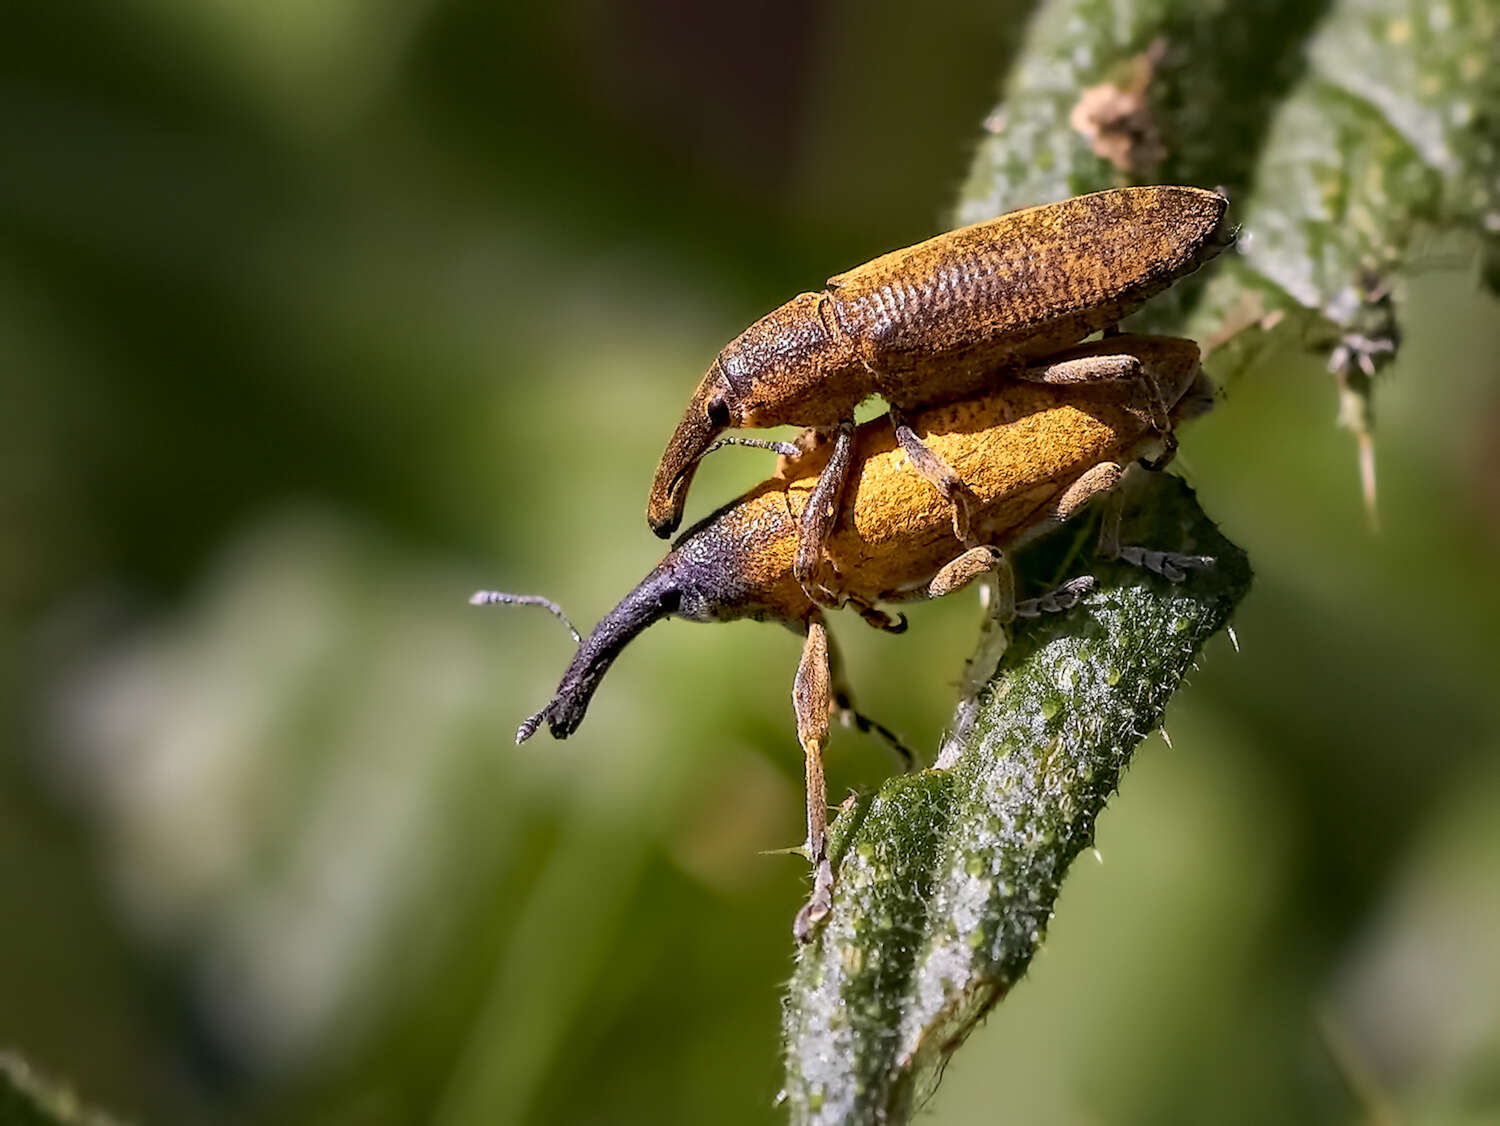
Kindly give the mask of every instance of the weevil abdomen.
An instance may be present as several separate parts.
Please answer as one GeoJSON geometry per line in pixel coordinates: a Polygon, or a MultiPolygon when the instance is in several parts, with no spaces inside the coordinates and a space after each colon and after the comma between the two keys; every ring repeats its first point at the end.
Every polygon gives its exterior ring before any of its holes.
{"type": "Polygon", "coordinates": [[[906,406],[967,396],[1001,370],[1048,356],[1117,321],[1220,250],[1229,236],[1221,227],[1226,212],[1223,197],[1197,189],[1163,186],[1101,192],[1013,213],[966,227],[882,256],[830,279],[828,291],[839,329],[855,341],[877,392],[906,406]]]}

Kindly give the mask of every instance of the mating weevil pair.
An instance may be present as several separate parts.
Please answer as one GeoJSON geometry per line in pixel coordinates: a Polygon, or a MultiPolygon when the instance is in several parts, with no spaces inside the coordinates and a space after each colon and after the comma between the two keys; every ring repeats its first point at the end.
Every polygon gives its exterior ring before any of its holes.
{"type": "MultiPolygon", "coordinates": [[[[726,427],[798,423],[811,428],[805,440],[786,448],[776,475],[698,523],[581,643],[551,702],[519,727],[518,743],[545,724],[557,739],[576,730],[602,677],[628,641],[660,618],[778,620],[806,637],[792,693],[806,769],[808,841],[815,886],[793,929],[804,940],[830,908],[833,875],[826,851],[826,796],[821,757],[831,711],[853,709],[840,683],[823,609],[848,603],[881,629],[903,628],[879,610],[880,603],[942,596],[988,574],[999,580],[996,616],[1068,607],[1086,587],[1086,579],[1018,608],[1007,553],[1115,488],[1132,461],[1163,465],[1175,448],[1174,425],[1211,401],[1193,342],[1168,338],[1113,335],[1079,346],[1229,244],[1222,197],[1195,189],[1160,187],[1106,192],[1003,216],[885,256],[831,280],[828,292],[802,295],[755,324],[722,353],[704,378],[657,471],[647,518],[663,535],[677,526],[692,468],[726,427]],[[857,402],[878,392],[893,406],[890,415],[856,428],[849,416],[857,402]]],[[[1099,549],[1176,577],[1205,559],[1120,546],[1118,500],[1106,515],[1099,549]]],[[[514,596],[480,591],[475,603],[514,601],[514,596]]]]}

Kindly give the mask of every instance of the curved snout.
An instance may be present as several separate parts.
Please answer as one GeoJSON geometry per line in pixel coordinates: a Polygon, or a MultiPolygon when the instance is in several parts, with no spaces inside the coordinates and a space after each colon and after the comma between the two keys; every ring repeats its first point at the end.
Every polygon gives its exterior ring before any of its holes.
{"type": "Polygon", "coordinates": [[[554,738],[564,739],[577,729],[599,684],[621,650],[644,629],[673,613],[682,599],[668,557],[613,609],[595,628],[580,646],[549,703],[539,712],[527,719],[518,730],[517,743],[525,742],[545,722],[554,738]]]}
{"type": "Polygon", "coordinates": [[[729,420],[720,425],[709,418],[710,400],[723,395],[712,370],[702,383],[668,443],[657,468],[650,492],[647,513],[648,524],[658,537],[667,538],[678,528],[682,521],[688,487],[696,470],[697,462],[713,441],[729,427],[729,420]]]}

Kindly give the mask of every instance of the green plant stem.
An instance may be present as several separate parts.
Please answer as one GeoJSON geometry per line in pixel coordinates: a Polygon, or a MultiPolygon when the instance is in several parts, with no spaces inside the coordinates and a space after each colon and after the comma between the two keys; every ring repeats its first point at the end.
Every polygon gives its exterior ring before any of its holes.
{"type": "Polygon", "coordinates": [[[833,827],[832,852],[838,877],[832,913],[818,937],[800,952],[785,1007],[786,1093],[793,1124],[904,1123],[933,1089],[946,1061],[983,1015],[1020,978],[1043,937],[1067,866],[1093,839],[1095,822],[1140,740],[1160,724],[1165,706],[1209,636],[1224,625],[1251,582],[1247,559],[1204,516],[1189,489],[1175,477],[1155,475],[1135,504],[1143,515],[1127,524],[1128,542],[1214,556],[1217,563],[1177,584],[1125,564],[1100,562],[1093,570],[1101,585],[1067,614],[1019,622],[995,673],[976,698],[963,700],[938,768],[889,780],[876,794],[845,806],[833,827]]]}

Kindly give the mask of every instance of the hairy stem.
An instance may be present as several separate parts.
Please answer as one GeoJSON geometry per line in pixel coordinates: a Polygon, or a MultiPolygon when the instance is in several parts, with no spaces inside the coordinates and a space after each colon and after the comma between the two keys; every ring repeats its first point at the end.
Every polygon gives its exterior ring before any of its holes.
{"type": "Polygon", "coordinates": [[[1100,586],[1072,611],[1016,624],[1013,642],[976,700],[962,701],[943,759],[950,768],[890,779],[877,793],[843,809],[832,829],[832,852],[838,875],[832,914],[816,940],[801,951],[785,1005],[786,1093],[793,1123],[905,1122],[935,1087],[943,1065],[985,1012],[1021,977],[1044,935],[1063,877],[1076,854],[1093,842],[1095,822],[1138,743],[1160,724],[1166,704],[1205,641],[1224,625],[1251,582],[1245,554],[1219,534],[1180,479],[1157,474],[1137,503],[1142,515],[1126,524],[1129,539],[1156,547],[1215,556],[1216,565],[1177,584],[1124,564],[1096,564],[1100,586]]]}

